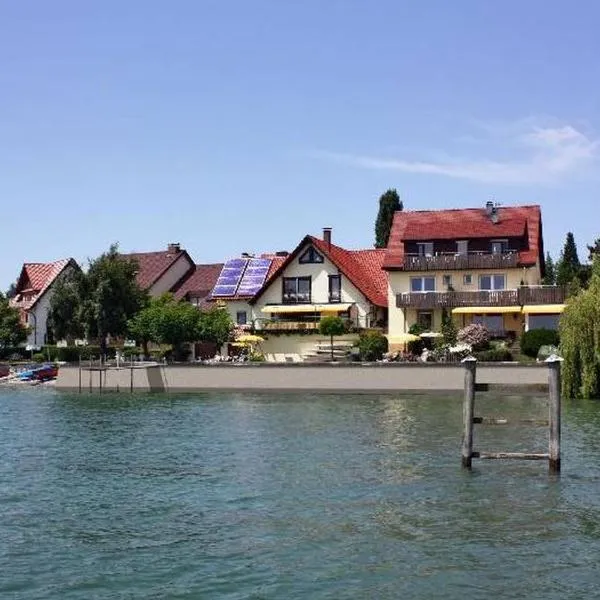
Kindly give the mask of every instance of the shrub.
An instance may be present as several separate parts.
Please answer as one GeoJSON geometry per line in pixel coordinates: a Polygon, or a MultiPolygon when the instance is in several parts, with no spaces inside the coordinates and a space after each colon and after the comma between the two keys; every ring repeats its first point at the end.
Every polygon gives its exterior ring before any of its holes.
{"type": "Polygon", "coordinates": [[[537,361],[544,361],[553,355],[559,355],[559,350],[558,346],[548,345],[541,346],[537,356],[537,361]]]}
{"type": "Polygon", "coordinates": [[[520,339],[520,344],[521,352],[525,355],[534,358],[538,356],[539,351],[542,346],[559,346],[559,335],[557,331],[546,329],[533,329],[523,333],[520,339]]]}
{"type": "Polygon", "coordinates": [[[478,324],[472,324],[465,327],[458,332],[457,338],[459,343],[471,346],[474,351],[483,350],[488,349],[490,338],[490,332],[484,325],[478,324]]]}
{"type": "Polygon", "coordinates": [[[46,357],[44,353],[40,352],[38,353],[33,354],[32,359],[34,362],[38,363],[42,363],[46,361],[46,357]]]}
{"type": "Polygon", "coordinates": [[[258,352],[252,352],[249,356],[249,358],[248,358],[250,362],[265,362],[266,360],[265,356],[262,354],[258,352]]]}
{"type": "Polygon", "coordinates": [[[418,336],[427,331],[427,328],[418,323],[414,323],[409,329],[408,333],[418,336]]]}
{"type": "Polygon", "coordinates": [[[375,331],[369,331],[360,335],[358,345],[361,360],[366,361],[374,361],[381,360],[383,356],[388,350],[388,340],[381,332],[375,331]]]}
{"type": "Polygon", "coordinates": [[[483,362],[502,362],[513,361],[513,357],[511,353],[507,348],[503,347],[496,347],[481,351],[475,353],[475,357],[478,361],[483,362]]]}
{"type": "Polygon", "coordinates": [[[442,323],[441,332],[443,336],[442,340],[444,344],[451,346],[456,345],[458,332],[457,328],[453,320],[451,314],[450,316],[444,308],[442,315],[442,323]]]}

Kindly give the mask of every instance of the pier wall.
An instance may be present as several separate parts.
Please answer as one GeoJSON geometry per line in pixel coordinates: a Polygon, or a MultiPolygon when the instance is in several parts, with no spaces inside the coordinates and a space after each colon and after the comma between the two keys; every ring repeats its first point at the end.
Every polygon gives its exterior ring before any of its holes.
{"type": "MultiPolygon", "coordinates": [[[[459,364],[401,364],[397,363],[365,364],[264,364],[173,365],[167,366],[160,365],[113,368],[104,371],[68,366],[61,367],[56,386],[58,390],[90,392],[175,392],[218,391],[270,391],[291,392],[314,391],[349,392],[460,392],[464,389],[464,367],[459,364]]],[[[544,365],[522,365],[506,363],[482,363],[477,366],[477,384],[479,389],[546,390],[548,382],[548,368],[544,365]]]]}

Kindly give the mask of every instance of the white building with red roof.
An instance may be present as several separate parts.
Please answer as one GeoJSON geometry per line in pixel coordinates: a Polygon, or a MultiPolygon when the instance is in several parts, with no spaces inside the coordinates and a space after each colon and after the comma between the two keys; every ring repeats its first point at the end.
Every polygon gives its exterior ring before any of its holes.
{"type": "Polygon", "coordinates": [[[70,258],[47,263],[24,263],[16,284],[15,295],[11,300],[11,305],[19,309],[22,321],[30,330],[26,344],[32,348],[37,348],[49,342],[48,319],[48,313],[53,291],[53,287],[58,278],[70,270],[79,270],[79,266],[74,259],[70,258]]]}
{"type": "MultiPolygon", "coordinates": [[[[373,249],[349,250],[333,244],[331,228],[325,228],[321,239],[310,235],[305,236],[293,251],[282,256],[272,256],[270,266],[263,265],[265,278],[254,277],[256,288],[243,285],[247,271],[237,271],[244,268],[243,259],[235,259],[226,264],[212,295],[213,300],[223,302],[238,325],[251,324],[265,340],[261,345],[261,351],[269,357],[301,360],[314,352],[317,346],[330,344],[318,334],[319,321],[325,315],[339,315],[348,322],[350,334],[338,341],[350,345],[357,337],[356,330],[377,326],[385,327],[387,316],[387,278],[382,266],[386,251],[373,249]],[[253,290],[253,294],[243,293],[239,290],[253,290]]],[[[265,259],[264,255],[255,260],[259,262],[265,259]]]]}
{"type": "Polygon", "coordinates": [[[541,286],[545,268],[540,206],[499,206],[489,201],[483,208],[424,211],[399,211],[395,213],[383,267],[388,272],[389,334],[390,344],[402,345],[403,335],[416,323],[431,331],[440,331],[444,311],[453,317],[459,327],[475,322],[482,323],[498,335],[518,335],[523,329],[556,326],[558,316],[564,308],[564,290],[541,286]]]}

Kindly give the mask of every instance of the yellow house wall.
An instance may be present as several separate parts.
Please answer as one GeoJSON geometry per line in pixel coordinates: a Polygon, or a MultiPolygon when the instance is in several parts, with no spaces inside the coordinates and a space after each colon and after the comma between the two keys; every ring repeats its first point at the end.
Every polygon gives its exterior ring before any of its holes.
{"type": "MultiPolygon", "coordinates": [[[[410,292],[410,280],[414,277],[436,277],[436,292],[446,291],[443,281],[443,276],[447,274],[452,277],[452,286],[455,291],[479,291],[479,275],[487,275],[504,274],[506,278],[505,290],[517,289],[522,282],[528,285],[539,285],[541,281],[539,265],[530,268],[483,270],[411,272],[397,271],[388,272],[389,336],[398,335],[407,331],[416,321],[418,312],[414,309],[402,309],[396,307],[396,294],[410,292]],[[464,276],[468,274],[472,275],[472,285],[464,285],[464,276]]],[[[505,329],[513,331],[521,331],[522,319],[515,320],[512,315],[505,315],[505,329]]],[[[434,330],[440,330],[442,309],[433,310],[434,330]]],[[[459,314],[453,318],[459,327],[462,323],[462,319],[458,320],[459,314]]]]}

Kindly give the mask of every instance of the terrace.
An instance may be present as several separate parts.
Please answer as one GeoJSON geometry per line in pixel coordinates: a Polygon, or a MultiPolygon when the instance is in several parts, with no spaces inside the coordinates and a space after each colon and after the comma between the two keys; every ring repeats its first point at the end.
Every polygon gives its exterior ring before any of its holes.
{"type": "Polygon", "coordinates": [[[437,252],[431,255],[419,254],[404,254],[404,271],[421,271],[493,269],[515,268],[519,266],[519,253],[515,250],[506,250],[502,252],[471,251],[466,253],[444,252],[437,252]]]}
{"type": "Polygon", "coordinates": [[[396,295],[396,306],[400,308],[429,309],[467,307],[471,306],[488,307],[561,304],[565,302],[566,293],[564,288],[552,286],[543,286],[527,287],[523,286],[517,289],[509,290],[495,290],[431,292],[401,293],[396,295]]]}

